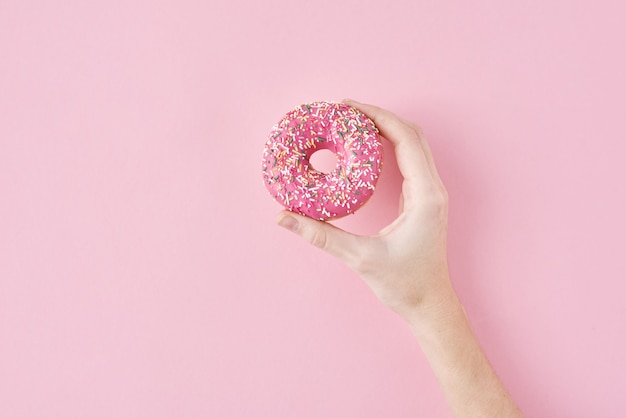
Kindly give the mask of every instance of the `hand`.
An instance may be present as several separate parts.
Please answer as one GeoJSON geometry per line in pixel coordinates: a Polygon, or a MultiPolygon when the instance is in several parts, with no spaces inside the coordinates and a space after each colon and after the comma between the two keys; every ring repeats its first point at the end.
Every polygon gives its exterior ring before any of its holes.
{"type": "Polygon", "coordinates": [[[419,127],[377,107],[348,100],[344,102],[362,111],[373,120],[383,136],[393,144],[399,168],[403,178],[399,217],[374,236],[358,236],[342,230],[328,223],[314,220],[288,211],[282,211],[277,220],[278,224],[294,232],[308,241],[342,260],[362,277],[382,302],[401,315],[410,325],[443,390],[453,415],[460,418],[491,416],[520,418],[522,415],[491,367],[472,331],[463,309],[450,283],[447,262],[447,226],[448,196],[435,167],[429,148],[419,127]]]}
{"type": "Polygon", "coordinates": [[[358,109],[374,121],[382,136],[393,144],[399,169],[403,177],[399,217],[374,236],[357,236],[329,224],[286,211],[280,213],[277,220],[278,224],[294,232],[312,244],[339,258],[360,275],[382,302],[408,320],[412,316],[444,306],[449,298],[454,297],[448,274],[446,241],[447,231],[448,195],[436,169],[429,147],[419,127],[381,108],[348,100],[343,102],[358,109]]]}

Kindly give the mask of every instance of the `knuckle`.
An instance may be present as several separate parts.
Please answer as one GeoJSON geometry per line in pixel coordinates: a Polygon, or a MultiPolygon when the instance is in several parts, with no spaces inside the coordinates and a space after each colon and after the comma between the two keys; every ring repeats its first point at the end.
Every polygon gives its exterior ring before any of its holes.
{"type": "Polygon", "coordinates": [[[423,138],[423,131],[420,126],[416,124],[411,122],[410,125],[412,129],[415,133],[418,138],[423,138]]]}
{"type": "Polygon", "coordinates": [[[371,276],[375,274],[380,264],[381,257],[384,257],[385,253],[385,248],[381,247],[380,243],[370,238],[361,248],[361,249],[351,261],[351,268],[352,268],[363,276],[371,276]]]}
{"type": "Polygon", "coordinates": [[[437,187],[428,194],[428,198],[425,203],[426,204],[425,208],[427,208],[428,212],[434,215],[437,214],[443,216],[447,216],[448,208],[448,203],[449,199],[447,191],[445,189],[437,187]]]}
{"type": "Polygon", "coordinates": [[[437,211],[442,217],[446,217],[448,212],[448,197],[447,190],[446,192],[445,189],[437,193],[436,197],[435,206],[437,211]]]}
{"type": "Polygon", "coordinates": [[[350,267],[361,275],[364,276],[371,276],[375,270],[375,263],[376,257],[370,257],[369,254],[361,254],[353,259],[350,267]]]}
{"type": "Polygon", "coordinates": [[[449,203],[449,195],[446,189],[444,188],[443,187],[440,191],[439,196],[439,202],[440,206],[445,207],[447,207],[449,203]]]}
{"type": "Polygon", "coordinates": [[[309,241],[312,245],[321,249],[326,249],[328,242],[328,238],[327,234],[323,231],[319,230],[316,230],[311,233],[309,237],[309,241]]]}
{"type": "Polygon", "coordinates": [[[423,134],[421,128],[416,124],[412,122],[403,120],[403,121],[411,135],[412,138],[419,141],[423,138],[423,134]]]}

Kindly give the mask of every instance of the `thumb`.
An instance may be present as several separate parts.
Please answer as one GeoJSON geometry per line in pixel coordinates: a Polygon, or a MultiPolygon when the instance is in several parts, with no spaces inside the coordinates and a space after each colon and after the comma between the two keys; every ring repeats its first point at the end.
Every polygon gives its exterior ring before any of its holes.
{"type": "Polygon", "coordinates": [[[352,267],[361,251],[363,237],[352,234],[334,226],[326,222],[316,220],[288,211],[282,211],[277,218],[277,224],[282,227],[295,233],[311,244],[340,259],[352,267]]]}

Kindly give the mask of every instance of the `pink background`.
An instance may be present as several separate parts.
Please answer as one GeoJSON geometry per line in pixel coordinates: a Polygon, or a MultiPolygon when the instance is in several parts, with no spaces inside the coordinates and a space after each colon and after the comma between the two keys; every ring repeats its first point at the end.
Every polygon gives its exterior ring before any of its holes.
{"type": "MultiPolygon", "coordinates": [[[[109,1],[105,2],[0,0],[0,417],[445,417],[450,415],[427,363],[405,324],[376,300],[359,278],[335,260],[273,224],[279,208],[263,187],[260,171],[261,148],[272,125],[293,106],[306,101],[349,97],[386,107],[422,125],[450,194],[450,261],[453,280],[479,338],[503,381],[528,416],[623,417],[626,413],[626,349],[625,178],[626,38],[623,1],[316,1],[109,1]]],[[[375,232],[395,217],[400,179],[389,151],[385,170],[373,200],[358,214],[338,224],[358,233],[375,232]]]]}

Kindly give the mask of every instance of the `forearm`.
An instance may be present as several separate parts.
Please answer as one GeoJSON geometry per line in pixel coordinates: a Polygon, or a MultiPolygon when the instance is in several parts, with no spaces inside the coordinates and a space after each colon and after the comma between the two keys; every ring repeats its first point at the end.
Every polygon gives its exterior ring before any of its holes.
{"type": "Polygon", "coordinates": [[[440,384],[454,417],[522,417],[521,413],[512,400],[489,363],[472,331],[462,307],[451,286],[447,285],[438,290],[439,294],[434,298],[437,302],[427,307],[416,308],[407,319],[440,384]]]}

